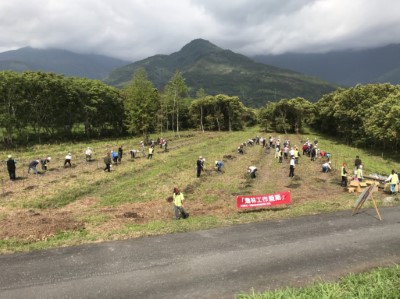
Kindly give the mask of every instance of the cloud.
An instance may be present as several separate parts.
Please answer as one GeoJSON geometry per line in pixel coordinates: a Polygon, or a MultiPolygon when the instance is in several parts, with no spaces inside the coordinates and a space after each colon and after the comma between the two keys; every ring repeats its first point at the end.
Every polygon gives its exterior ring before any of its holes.
{"type": "Polygon", "coordinates": [[[365,48],[400,42],[400,1],[384,0],[284,0],[176,0],[172,1],[158,0],[33,0],[1,0],[0,5],[0,51],[29,46],[41,48],[60,48],[83,53],[97,53],[132,60],[142,59],[155,54],[169,54],[179,49],[193,39],[204,38],[223,48],[227,48],[246,55],[292,52],[320,52],[352,48],[365,48]]]}

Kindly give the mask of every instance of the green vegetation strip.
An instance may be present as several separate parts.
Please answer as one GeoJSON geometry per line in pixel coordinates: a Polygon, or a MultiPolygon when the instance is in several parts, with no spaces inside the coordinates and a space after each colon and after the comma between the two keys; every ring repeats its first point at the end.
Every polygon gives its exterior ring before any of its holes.
{"type": "Polygon", "coordinates": [[[247,294],[245,293],[241,294],[236,297],[238,299],[284,299],[314,298],[345,299],[383,298],[389,299],[399,298],[400,282],[400,266],[397,265],[392,267],[376,269],[367,273],[359,274],[350,274],[342,278],[338,282],[330,283],[320,282],[308,287],[298,288],[287,288],[261,293],[252,292],[247,294]]]}

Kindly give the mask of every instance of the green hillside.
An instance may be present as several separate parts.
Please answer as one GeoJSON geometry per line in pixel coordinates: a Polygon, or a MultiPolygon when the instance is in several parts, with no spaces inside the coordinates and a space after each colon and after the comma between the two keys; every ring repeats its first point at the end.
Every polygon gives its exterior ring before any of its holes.
{"type": "Polygon", "coordinates": [[[222,49],[205,40],[197,39],[184,46],[181,50],[170,55],[157,55],[114,70],[106,80],[108,84],[121,87],[130,81],[135,71],[141,67],[145,68],[149,78],[157,88],[162,89],[176,71],[181,71],[186,80],[187,85],[191,88],[192,96],[199,88],[204,88],[206,92],[211,95],[222,93],[233,96],[239,96],[245,105],[255,107],[263,106],[268,101],[276,101],[282,98],[303,97],[311,101],[317,101],[322,95],[337,89],[336,85],[300,73],[255,62],[249,58],[231,51],[222,49]]]}

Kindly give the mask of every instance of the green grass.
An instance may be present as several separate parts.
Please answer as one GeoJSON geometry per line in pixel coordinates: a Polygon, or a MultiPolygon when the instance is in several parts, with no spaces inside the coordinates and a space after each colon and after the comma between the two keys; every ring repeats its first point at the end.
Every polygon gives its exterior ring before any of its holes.
{"type": "MultiPolygon", "coordinates": [[[[152,161],[142,158],[131,161],[128,155],[129,149],[139,148],[139,138],[116,140],[96,141],[89,143],[42,145],[11,153],[19,160],[17,167],[17,175],[26,170],[24,164],[35,157],[52,156],[50,171],[43,176],[37,177],[32,175],[10,186],[15,189],[20,188],[34,187],[17,196],[9,195],[0,204],[0,222],[4,220],[15,211],[35,209],[58,211],[64,208],[76,210],[84,209],[84,213],[78,213],[74,221],[83,221],[86,228],[85,233],[72,232],[55,241],[50,237],[45,241],[38,241],[38,248],[46,248],[104,240],[111,240],[139,236],[189,231],[236,224],[346,210],[350,213],[356,198],[355,194],[344,192],[329,200],[322,196],[309,201],[293,196],[293,203],[290,207],[266,209],[256,212],[248,211],[244,212],[235,210],[235,195],[273,193],[277,191],[276,180],[287,180],[287,169],[275,161],[266,167],[275,153],[265,154],[260,147],[247,147],[245,155],[238,155],[235,150],[239,144],[258,134],[268,138],[269,134],[260,132],[258,128],[250,128],[244,131],[233,132],[182,132],[180,139],[171,133],[161,135],[170,141],[170,152],[164,153],[157,147],[152,161]],[[151,206],[153,201],[166,202],[161,208],[161,212],[170,211],[170,219],[144,219],[144,224],[116,224],[111,221],[121,215],[125,205],[137,212],[134,204],[151,206]],[[174,222],[173,214],[165,200],[170,195],[174,186],[178,186],[181,190],[191,187],[192,191],[185,194],[188,212],[192,214],[188,221],[174,222]],[[113,167],[111,174],[102,171],[103,166],[102,157],[107,150],[116,148],[123,143],[126,154],[121,165],[113,167]],[[209,215],[191,213],[191,202],[204,203],[204,210],[229,208],[231,212],[209,215]],[[247,166],[254,163],[269,176],[264,180],[250,180],[246,174],[247,166]],[[206,167],[209,171],[199,179],[195,176],[195,163],[199,155],[206,156],[206,167]],[[221,175],[212,170],[214,161],[230,155],[233,157],[225,159],[224,174],[221,175]],[[62,165],[66,151],[71,151],[76,168],[64,169],[62,165]],[[88,145],[92,148],[97,162],[84,164],[84,150],[88,145]],[[80,203],[80,199],[89,199],[89,206],[80,203]],[[113,208],[119,208],[118,215],[112,212],[113,208]],[[110,210],[105,215],[100,209],[110,210]]],[[[388,154],[374,156],[370,152],[346,146],[331,139],[308,132],[300,138],[304,140],[308,138],[313,141],[317,136],[321,148],[331,153],[334,169],[344,161],[351,166],[355,156],[359,154],[365,166],[365,173],[372,172],[387,174],[392,168],[400,170],[400,164],[391,159],[387,160],[388,154]]],[[[37,246],[30,241],[12,239],[0,241],[0,252],[33,250],[37,246]]],[[[302,157],[300,161],[299,170],[302,166],[307,175],[314,175],[318,165],[314,167],[302,157]]],[[[298,135],[281,136],[281,141],[286,137],[293,140],[301,148],[298,135]]],[[[325,186],[322,181],[312,181],[313,187],[319,190],[325,186]]],[[[300,173],[301,180],[294,183],[303,184],[309,183],[304,176],[300,173]]],[[[363,208],[372,207],[368,201],[363,208]]],[[[5,157],[9,152],[2,152],[5,157]]]]}
{"type": "Polygon", "coordinates": [[[350,274],[342,278],[337,282],[328,283],[324,282],[317,283],[313,285],[301,288],[287,288],[261,293],[253,292],[240,294],[235,298],[240,299],[276,299],[307,298],[352,299],[379,298],[392,299],[399,298],[400,282],[400,265],[387,268],[379,268],[363,274],[350,274]]]}

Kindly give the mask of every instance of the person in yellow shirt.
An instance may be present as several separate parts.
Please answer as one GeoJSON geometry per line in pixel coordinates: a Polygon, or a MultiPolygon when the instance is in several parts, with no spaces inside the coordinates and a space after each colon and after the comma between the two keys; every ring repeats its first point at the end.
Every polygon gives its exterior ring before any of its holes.
{"type": "Polygon", "coordinates": [[[391,195],[396,193],[396,189],[395,189],[397,184],[399,184],[399,179],[398,174],[394,171],[396,170],[392,170],[391,175],[384,181],[389,182],[390,186],[391,195]]]}
{"type": "Polygon", "coordinates": [[[173,193],[173,197],[175,216],[178,221],[181,217],[184,219],[185,219],[190,216],[189,215],[184,209],[183,206],[184,197],[183,193],[180,192],[178,187],[175,187],[173,193]]]}
{"type": "Polygon", "coordinates": [[[363,177],[363,168],[362,170],[363,166],[361,165],[359,165],[357,170],[356,171],[356,177],[360,183],[361,181],[362,183],[363,177]]]}

